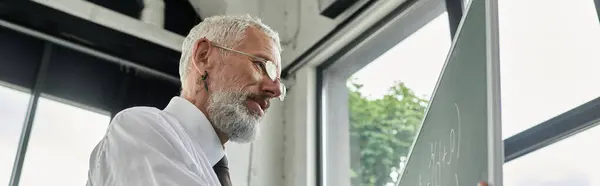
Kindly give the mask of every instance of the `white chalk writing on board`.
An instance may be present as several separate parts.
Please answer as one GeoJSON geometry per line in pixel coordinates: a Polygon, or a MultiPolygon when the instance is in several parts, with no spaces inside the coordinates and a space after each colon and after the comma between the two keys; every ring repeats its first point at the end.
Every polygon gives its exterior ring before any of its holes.
{"type": "Polygon", "coordinates": [[[457,153],[457,158],[459,157],[460,153],[460,146],[461,130],[461,125],[462,123],[460,113],[460,109],[457,103],[454,104],[455,106],[457,117],[458,133],[458,141],[457,146],[458,144],[457,153]]]}
{"type": "Polygon", "coordinates": [[[428,171],[426,175],[430,175],[423,178],[422,173],[419,173],[419,186],[423,186],[423,183],[426,183],[426,186],[443,186],[442,176],[447,174],[451,175],[454,174],[455,181],[457,186],[458,186],[459,182],[459,175],[451,169],[452,162],[459,159],[460,151],[461,128],[461,124],[460,109],[457,103],[454,103],[457,118],[456,119],[456,126],[451,127],[449,131],[449,144],[443,144],[442,141],[446,141],[446,139],[439,139],[433,142],[429,142],[430,148],[430,157],[428,161],[428,166],[426,170],[428,171]]]}

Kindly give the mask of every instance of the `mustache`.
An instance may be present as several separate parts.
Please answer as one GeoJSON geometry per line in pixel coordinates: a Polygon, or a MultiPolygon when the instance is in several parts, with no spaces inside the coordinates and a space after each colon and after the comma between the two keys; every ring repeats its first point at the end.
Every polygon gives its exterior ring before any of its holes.
{"type": "Polygon", "coordinates": [[[260,105],[262,109],[266,112],[270,106],[270,98],[266,96],[258,94],[252,94],[248,96],[248,99],[255,101],[260,105]]]}
{"type": "Polygon", "coordinates": [[[253,100],[263,104],[266,112],[266,108],[269,108],[270,104],[270,99],[269,97],[262,94],[249,91],[245,90],[241,90],[237,89],[238,90],[221,91],[217,92],[216,91],[214,96],[221,97],[227,97],[227,99],[222,100],[221,99],[222,103],[235,104],[240,104],[246,101],[247,100],[253,100]]]}

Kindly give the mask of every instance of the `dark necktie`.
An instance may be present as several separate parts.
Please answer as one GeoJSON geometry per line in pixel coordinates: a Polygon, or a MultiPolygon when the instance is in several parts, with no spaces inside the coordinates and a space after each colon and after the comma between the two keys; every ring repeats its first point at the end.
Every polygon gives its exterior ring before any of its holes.
{"type": "Polygon", "coordinates": [[[222,186],[230,186],[232,185],[230,179],[228,167],[228,162],[226,157],[224,156],[218,163],[213,166],[213,170],[214,170],[222,186]]]}

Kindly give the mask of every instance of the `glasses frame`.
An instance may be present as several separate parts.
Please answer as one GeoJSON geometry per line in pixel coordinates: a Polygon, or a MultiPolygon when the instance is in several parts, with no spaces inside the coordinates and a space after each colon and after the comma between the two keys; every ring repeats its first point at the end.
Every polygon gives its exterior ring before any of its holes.
{"type": "MultiPolygon", "coordinates": [[[[269,78],[273,81],[279,80],[281,79],[277,77],[277,67],[274,62],[261,57],[256,56],[248,53],[225,47],[214,43],[211,43],[214,47],[239,54],[247,56],[259,61],[263,62],[264,64],[265,65],[261,66],[263,72],[266,73],[269,78]]],[[[280,81],[280,96],[277,98],[281,101],[284,101],[285,96],[287,91],[285,86],[283,82],[280,81]]]]}

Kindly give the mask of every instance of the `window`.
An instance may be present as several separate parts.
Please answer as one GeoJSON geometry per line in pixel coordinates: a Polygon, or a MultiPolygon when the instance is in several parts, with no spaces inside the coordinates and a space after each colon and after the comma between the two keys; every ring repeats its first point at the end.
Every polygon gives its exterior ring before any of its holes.
{"type": "Polygon", "coordinates": [[[25,120],[30,98],[30,94],[29,94],[0,85],[0,160],[0,181],[0,185],[8,185],[10,180],[12,170],[18,147],[22,129],[25,120]]]}
{"type": "Polygon", "coordinates": [[[596,148],[600,139],[600,127],[595,127],[543,148],[514,160],[506,163],[504,167],[504,185],[517,186],[552,186],[556,185],[581,186],[585,186],[600,185],[600,177],[597,176],[597,169],[596,165],[600,165],[600,151],[596,148]]]}
{"type": "Polygon", "coordinates": [[[444,64],[451,42],[447,13],[443,13],[429,23],[357,72],[348,80],[349,96],[348,104],[350,120],[350,140],[351,179],[352,185],[372,185],[377,186],[394,185],[398,178],[403,164],[413,142],[414,138],[423,118],[427,103],[433,91],[444,64]]]}
{"type": "Polygon", "coordinates": [[[530,0],[526,1],[512,0],[498,1],[499,5],[500,52],[502,84],[502,107],[503,137],[507,138],[600,96],[600,86],[597,86],[600,75],[600,55],[597,51],[600,46],[600,26],[597,13],[592,0],[573,1],[566,2],[557,0],[530,0]]]}
{"type": "Polygon", "coordinates": [[[28,148],[24,162],[23,170],[20,182],[20,186],[54,185],[73,186],[85,185],[87,178],[87,174],[89,163],[89,156],[95,146],[101,139],[105,133],[110,120],[109,115],[99,113],[69,105],[43,97],[40,97],[33,125],[28,148]]]}
{"type": "MultiPolygon", "coordinates": [[[[318,70],[324,91],[320,91],[321,116],[323,145],[320,149],[324,160],[325,183],[335,183],[329,174],[339,181],[337,177],[350,178],[352,185],[393,185],[402,169],[419,125],[424,116],[424,111],[448,52],[450,41],[446,14],[438,17],[366,66],[355,73],[355,67],[340,68],[335,63],[318,70]],[[337,79],[346,79],[346,70],[353,74],[346,84],[348,92],[337,90],[343,89],[337,79]],[[347,176],[341,176],[333,171],[346,170],[344,162],[350,165],[351,173],[347,176]],[[351,153],[349,158],[328,148],[351,153]],[[349,114],[342,109],[347,103],[349,114]],[[341,144],[336,139],[351,141],[341,144]],[[348,135],[337,131],[349,131],[348,135]],[[349,100],[341,102],[339,97],[349,100]]],[[[541,0],[527,1],[499,1],[500,46],[503,135],[505,139],[600,96],[600,89],[597,81],[600,77],[600,53],[596,52],[600,45],[600,26],[597,13],[592,0],[565,3],[557,0],[545,1],[541,0]]],[[[515,164],[506,164],[507,185],[519,185],[521,177],[516,169],[518,162],[528,160],[524,157],[517,159],[515,164]]],[[[353,49],[351,54],[344,55],[360,58],[369,54],[361,49],[353,49]]],[[[540,151],[527,156],[544,156],[553,157],[540,151]]],[[[380,43],[387,44],[375,35],[369,38],[380,43]]],[[[364,44],[358,45],[374,48],[379,47],[373,43],[364,44]]],[[[585,171],[573,165],[582,175],[585,180],[585,171]]],[[[339,61],[352,59],[341,54],[339,61]]],[[[540,171],[548,170],[535,167],[529,170],[540,171]]],[[[585,151],[581,146],[572,150],[585,151]]],[[[551,185],[550,181],[538,185],[551,185]]],[[[404,34],[398,29],[398,34],[404,34]]]]}

